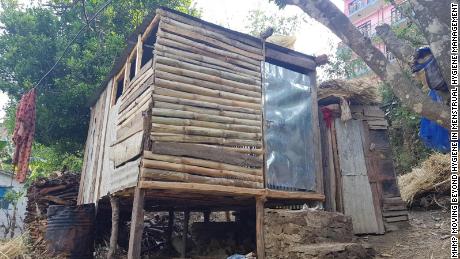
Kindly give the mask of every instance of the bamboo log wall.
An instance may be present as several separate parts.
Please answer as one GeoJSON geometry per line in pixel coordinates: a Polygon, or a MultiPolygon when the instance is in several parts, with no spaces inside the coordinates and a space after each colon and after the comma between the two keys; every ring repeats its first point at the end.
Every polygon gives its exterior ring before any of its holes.
{"type": "MultiPolygon", "coordinates": [[[[149,149],[144,151],[141,165],[141,180],[194,183],[251,188],[263,188],[262,101],[261,74],[261,63],[263,59],[261,43],[244,37],[239,37],[234,34],[176,14],[160,10],[156,12],[161,16],[155,46],[153,66],[154,74],[150,77],[154,85],[152,94],[153,102],[150,137],[151,144],[149,149]]],[[[127,113],[119,121],[119,125],[127,124],[128,118],[136,119],[135,115],[127,113]]]]}

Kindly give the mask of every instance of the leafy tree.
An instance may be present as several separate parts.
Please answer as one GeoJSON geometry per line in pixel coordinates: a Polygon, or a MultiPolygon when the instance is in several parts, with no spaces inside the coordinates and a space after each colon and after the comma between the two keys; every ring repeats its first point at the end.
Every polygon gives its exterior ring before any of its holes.
{"type": "MultiPolygon", "coordinates": [[[[57,154],[77,154],[81,151],[86,137],[89,118],[88,100],[108,74],[115,59],[125,47],[125,39],[149,12],[153,12],[160,5],[198,16],[197,11],[189,0],[113,0],[109,6],[90,24],[70,47],[61,62],[38,86],[36,136],[36,142],[55,149],[57,154]]],[[[78,31],[107,0],[72,1],[68,0],[53,0],[40,2],[35,6],[23,7],[16,0],[1,0],[0,23],[2,27],[0,38],[0,90],[6,92],[11,99],[7,112],[6,124],[11,131],[14,126],[15,107],[22,93],[32,88],[62,55],[66,46],[78,31]]]]}
{"type": "Polygon", "coordinates": [[[253,9],[255,10],[250,10],[247,16],[247,21],[246,29],[248,33],[252,35],[257,36],[269,27],[274,27],[274,34],[287,35],[291,35],[296,33],[300,26],[302,22],[307,22],[306,17],[302,15],[298,15],[292,16],[281,15],[277,13],[273,13],[259,9],[253,9]]]}
{"type": "MultiPolygon", "coordinates": [[[[404,106],[416,113],[438,123],[442,126],[448,128],[450,124],[450,109],[448,105],[434,101],[420,90],[418,80],[408,76],[401,64],[410,64],[415,49],[410,43],[397,37],[387,24],[379,26],[375,29],[386,47],[400,62],[390,62],[370,40],[364,36],[338,8],[329,0],[274,0],[279,6],[296,5],[309,15],[327,27],[333,32],[359,56],[363,58],[363,60],[381,80],[385,82],[404,106]]],[[[450,89],[450,66],[449,17],[444,13],[449,9],[450,1],[446,0],[439,1],[417,0],[408,0],[410,11],[404,13],[414,23],[420,31],[423,42],[427,42],[439,65],[442,74],[450,89]]]]}

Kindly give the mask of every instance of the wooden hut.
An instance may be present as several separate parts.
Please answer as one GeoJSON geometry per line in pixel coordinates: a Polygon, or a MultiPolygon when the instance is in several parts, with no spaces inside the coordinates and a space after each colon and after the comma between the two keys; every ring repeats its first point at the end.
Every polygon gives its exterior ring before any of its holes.
{"type": "Polygon", "coordinates": [[[369,233],[377,233],[382,234],[387,230],[393,230],[407,224],[408,216],[406,205],[401,199],[394,168],[387,129],[388,125],[383,112],[379,107],[380,99],[376,83],[363,79],[361,80],[333,80],[324,82],[320,85],[318,95],[319,103],[322,113],[320,123],[322,139],[325,203],[326,210],[341,212],[352,217],[354,232],[358,234],[369,233]]]}
{"type": "Polygon", "coordinates": [[[233,31],[169,9],[161,8],[153,15],[148,17],[128,40],[128,46],[113,68],[106,81],[94,97],[86,146],[78,200],[79,204],[96,203],[109,195],[120,197],[133,210],[128,258],[139,258],[144,209],[193,211],[226,210],[248,207],[256,208],[258,258],[264,258],[263,225],[263,206],[290,204],[302,204],[309,201],[323,201],[321,154],[316,86],[315,58],[264,41],[258,38],[233,31]]]}

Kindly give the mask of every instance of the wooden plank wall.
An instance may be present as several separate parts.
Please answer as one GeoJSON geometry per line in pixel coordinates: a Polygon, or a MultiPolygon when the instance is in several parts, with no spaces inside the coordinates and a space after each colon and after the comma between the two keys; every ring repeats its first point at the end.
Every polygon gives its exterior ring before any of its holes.
{"type": "Polygon", "coordinates": [[[261,44],[246,38],[237,36],[185,17],[159,10],[161,16],[155,49],[154,68],[155,70],[151,132],[152,149],[144,151],[140,178],[145,181],[162,181],[196,183],[254,188],[262,188],[264,179],[262,171],[263,159],[262,131],[261,62],[263,58],[261,44]]]}
{"type": "Polygon", "coordinates": [[[358,234],[367,233],[383,233],[383,228],[382,217],[376,214],[374,205],[373,196],[369,182],[365,158],[363,148],[362,136],[363,134],[362,121],[358,120],[349,120],[343,123],[338,117],[334,123],[336,128],[338,153],[340,165],[340,169],[342,180],[342,188],[344,213],[351,216],[353,220],[353,225],[354,233],[358,234]]]}
{"type": "MultiPolygon", "coordinates": [[[[147,111],[152,101],[151,90],[153,87],[153,69],[150,62],[139,71],[131,81],[125,79],[125,87],[122,95],[119,100],[118,118],[114,124],[116,124],[116,140],[112,147],[113,148],[111,155],[115,165],[117,167],[133,159],[142,153],[143,125],[143,112],[147,111]]],[[[129,78],[129,73],[124,76],[129,78]]]]}
{"type": "Polygon", "coordinates": [[[387,129],[388,125],[383,112],[378,106],[363,106],[355,105],[351,107],[353,117],[363,120],[366,133],[364,137],[366,143],[364,147],[367,152],[367,160],[369,169],[368,173],[373,192],[379,199],[374,202],[378,203],[384,219],[386,228],[392,228],[391,224],[403,221],[408,221],[408,212],[405,205],[405,202],[401,200],[395,169],[393,163],[392,154],[387,129]]]}
{"type": "MultiPolygon", "coordinates": [[[[103,92],[95,105],[91,109],[91,119],[89,127],[85,150],[85,154],[83,163],[78,202],[80,204],[96,202],[97,197],[96,190],[97,192],[96,182],[98,181],[100,173],[102,169],[102,160],[101,158],[104,152],[105,138],[105,127],[107,123],[107,118],[109,107],[107,100],[110,96],[111,91],[111,87],[107,87],[103,92]]],[[[110,81],[108,85],[112,85],[110,81]]]]}

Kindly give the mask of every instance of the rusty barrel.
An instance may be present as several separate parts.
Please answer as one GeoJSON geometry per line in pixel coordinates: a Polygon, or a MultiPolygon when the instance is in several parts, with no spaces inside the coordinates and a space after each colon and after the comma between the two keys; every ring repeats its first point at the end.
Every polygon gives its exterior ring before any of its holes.
{"type": "Polygon", "coordinates": [[[47,244],[48,252],[54,255],[62,255],[68,258],[73,258],[77,259],[84,258],[93,258],[94,244],[94,234],[95,208],[94,204],[84,204],[86,205],[70,206],[55,205],[49,207],[47,214],[48,220],[47,229],[45,237],[47,244]]]}

